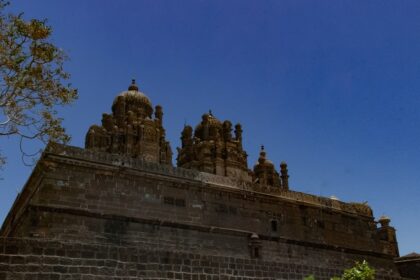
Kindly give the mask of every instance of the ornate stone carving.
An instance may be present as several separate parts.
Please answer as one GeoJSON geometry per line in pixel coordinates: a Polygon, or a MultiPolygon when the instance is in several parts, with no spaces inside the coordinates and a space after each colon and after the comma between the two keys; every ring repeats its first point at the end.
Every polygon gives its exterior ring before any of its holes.
{"type": "Polygon", "coordinates": [[[203,115],[201,123],[196,126],[193,134],[192,126],[185,126],[181,136],[182,147],[178,149],[178,155],[177,160],[178,166],[197,170],[223,176],[235,177],[245,181],[251,181],[247,164],[247,155],[242,146],[242,129],[238,123],[235,127],[235,137],[232,137],[232,123],[229,121],[220,122],[211,112],[203,115]]]}
{"type": "Polygon", "coordinates": [[[139,91],[138,87],[133,80],[127,91],[120,93],[115,99],[112,106],[112,114],[103,113],[101,126],[95,125],[91,126],[86,136],[85,146],[88,149],[116,154],[125,155],[154,162],[168,164],[172,164],[172,151],[169,143],[165,138],[165,130],[162,125],[163,115],[162,106],[156,105],[154,119],[152,119],[153,110],[151,102],[145,94],[139,91]]]}
{"type": "Polygon", "coordinates": [[[273,162],[267,159],[265,150],[263,145],[261,146],[260,155],[258,161],[254,166],[253,175],[253,182],[259,185],[268,190],[267,192],[275,192],[279,190],[284,191],[289,191],[289,185],[288,180],[289,176],[288,173],[287,164],[283,161],[280,166],[281,175],[277,172],[273,163],[273,162]]]}

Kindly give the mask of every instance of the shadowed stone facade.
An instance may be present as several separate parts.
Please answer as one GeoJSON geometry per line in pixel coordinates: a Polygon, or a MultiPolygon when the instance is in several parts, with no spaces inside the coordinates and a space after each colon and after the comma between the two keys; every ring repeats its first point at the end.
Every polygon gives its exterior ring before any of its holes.
{"type": "Polygon", "coordinates": [[[414,252],[407,255],[397,258],[395,262],[400,272],[401,276],[410,278],[415,279],[420,279],[420,254],[414,253],[414,252]]]}
{"type": "Polygon", "coordinates": [[[300,279],[312,273],[319,279],[326,279],[340,274],[357,260],[366,259],[377,271],[378,279],[402,279],[393,261],[399,254],[394,230],[387,217],[381,217],[378,228],[370,206],[359,203],[345,203],[338,200],[293,191],[289,186],[288,166],[282,161],[279,174],[263,148],[253,170],[247,169],[247,155],[242,146],[242,127],[236,124],[233,134],[231,122],[218,120],[211,113],[203,115],[202,121],[194,129],[186,125],[181,135],[182,145],[178,150],[177,167],[172,166],[170,145],[165,139],[161,107],[156,107],[154,120],[151,102],[133,82],[128,91],[117,96],[112,108],[112,114],[103,116],[102,126],[91,126],[86,137],[86,149],[55,144],[49,144],[7,217],[0,231],[0,279],[237,279],[300,279]]]}

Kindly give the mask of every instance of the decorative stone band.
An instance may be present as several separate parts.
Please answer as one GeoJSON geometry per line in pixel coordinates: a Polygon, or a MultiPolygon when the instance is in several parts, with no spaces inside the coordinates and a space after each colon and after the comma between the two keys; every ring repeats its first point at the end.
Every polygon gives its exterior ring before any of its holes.
{"type": "Polygon", "coordinates": [[[211,185],[233,189],[237,189],[252,193],[259,193],[273,196],[288,200],[298,201],[302,203],[323,207],[331,208],[336,210],[369,217],[373,216],[371,208],[366,203],[347,203],[325,197],[308,194],[289,190],[287,191],[267,186],[263,186],[239,180],[235,178],[220,176],[195,170],[188,169],[150,162],[122,155],[93,151],[72,146],[68,146],[55,143],[49,143],[46,148],[43,156],[53,155],[95,163],[106,164],[121,168],[126,168],[169,176],[197,181],[211,185]]]}

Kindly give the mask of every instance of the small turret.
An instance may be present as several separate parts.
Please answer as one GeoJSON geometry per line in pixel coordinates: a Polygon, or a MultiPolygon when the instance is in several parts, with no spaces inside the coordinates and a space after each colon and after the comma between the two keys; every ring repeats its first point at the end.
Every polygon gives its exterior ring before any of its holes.
{"type": "Polygon", "coordinates": [[[235,132],[234,130],[235,136],[235,140],[237,140],[241,148],[242,148],[242,134],[243,132],[241,124],[237,123],[235,126],[235,132]]]}
{"type": "Polygon", "coordinates": [[[380,225],[377,232],[378,232],[379,239],[381,240],[383,247],[383,252],[387,254],[393,255],[394,257],[398,257],[399,255],[398,246],[396,236],[396,231],[394,227],[390,226],[390,223],[391,219],[387,216],[381,216],[378,221],[380,225]]]}
{"type": "Polygon", "coordinates": [[[163,113],[162,106],[158,105],[156,106],[155,107],[155,119],[157,119],[161,124],[163,120],[163,113]]]}
{"type": "Polygon", "coordinates": [[[380,217],[378,221],[380,223],[381,227],[388,227],[390,225],[390,221],[391,221],[389,217],[388,216],[384,216],[384,215],[380,217]]]}
{"type": "Polygon", "coordinates": [[[280,179],[281,177],[281,185],[284,190],[288,190],[289,188],[289,181],[288,183],[289,178],[287,166],[287,163],[283,161],[282,161],[280,165],[280,170],[281,174],[280,179]]]}

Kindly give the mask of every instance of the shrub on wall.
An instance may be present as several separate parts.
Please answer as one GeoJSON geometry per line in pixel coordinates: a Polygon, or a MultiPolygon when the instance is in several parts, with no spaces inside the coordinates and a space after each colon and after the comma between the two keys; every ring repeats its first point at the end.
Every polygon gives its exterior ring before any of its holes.
{"type": "MultiPolygon", "coordinates": [[[[374,280],[375,278],[375,270],[369,266],[369,265],[365,260],[361,262],[356,262],[354,267],[345,270],[342,276],[340,277],[334,277],[330,280],[374,280]]],[[[310,275],[306,277],[305,276],[304,280],[315,280],[315,277],[312,275],[310,275]]]]}

